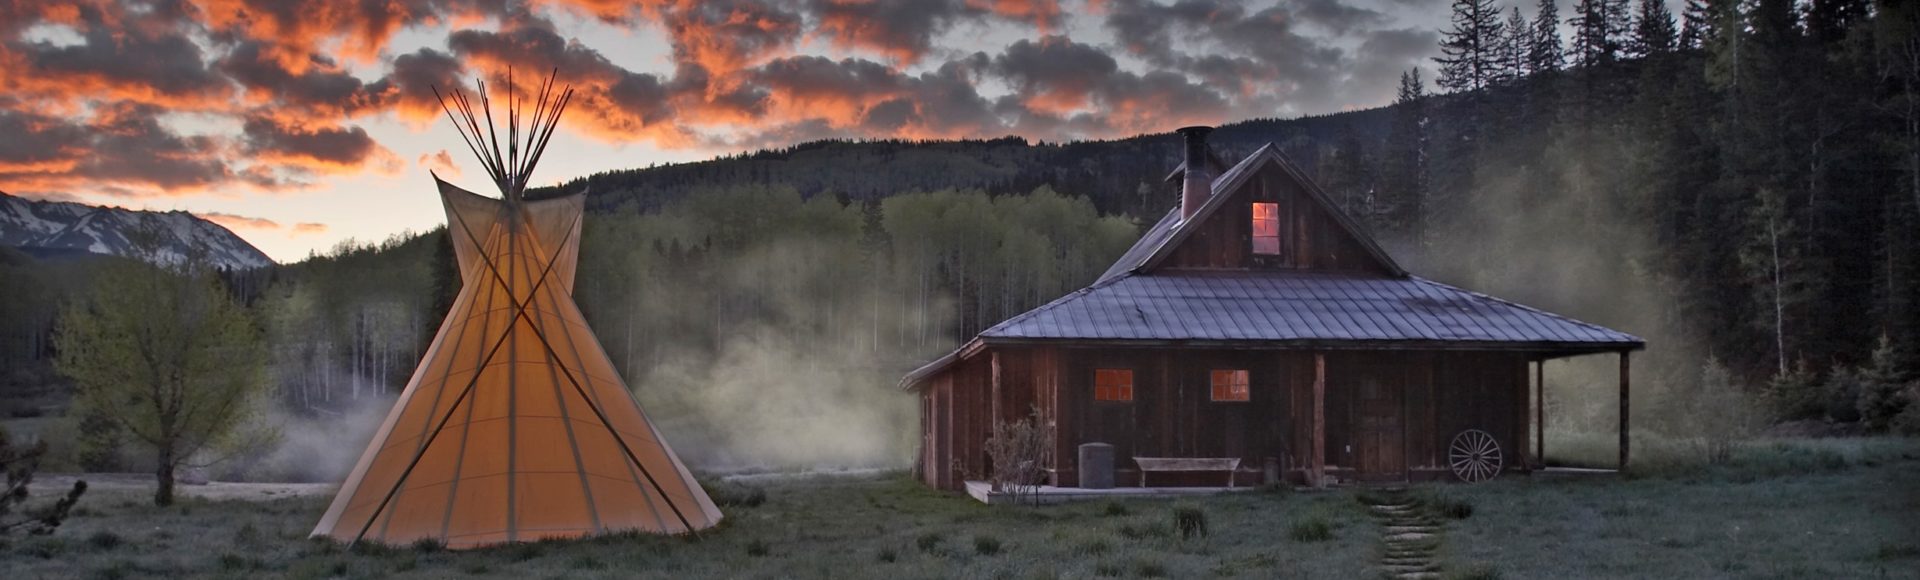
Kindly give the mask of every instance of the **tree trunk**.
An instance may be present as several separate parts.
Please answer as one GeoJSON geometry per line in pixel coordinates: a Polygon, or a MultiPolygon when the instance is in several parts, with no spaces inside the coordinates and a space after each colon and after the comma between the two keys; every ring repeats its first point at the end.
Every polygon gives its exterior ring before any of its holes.
{"type": "Polygon", "coordinates": [[[162,448],[159,452],[156,473],[156,489],[153,502],[158,506],[168,506],[172,504],[174,499],[175,473],[175,461],[174,450],[167,448],[162,448]]]}

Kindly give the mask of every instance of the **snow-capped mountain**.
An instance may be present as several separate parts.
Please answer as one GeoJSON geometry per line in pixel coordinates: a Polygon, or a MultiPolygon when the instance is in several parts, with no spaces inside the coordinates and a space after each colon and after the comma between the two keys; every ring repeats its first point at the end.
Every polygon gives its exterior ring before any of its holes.
{"type": "Polygon", "coordinates": [[[147,258],[162,262],[177,262],[192,248],[202,248],[210,261],[219,266],[234,269],[262,267],[273,263],[269,257],[225,227],[182,211],[157,212],[93,206],[78,203],[29,200],[0,192],[0,245],[32,249],[62,250],[147,258]],[[159,238],[154,256],[142,256],[127,234],[150,231],[159,238]]]}

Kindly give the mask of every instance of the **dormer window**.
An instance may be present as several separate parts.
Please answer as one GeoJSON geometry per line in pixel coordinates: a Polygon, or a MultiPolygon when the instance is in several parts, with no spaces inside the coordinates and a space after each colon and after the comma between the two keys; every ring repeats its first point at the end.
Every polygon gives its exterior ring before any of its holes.
{"type": "Polygon", "coordinates": [[[1281,253],[1278,203],[1270,202],[1253,202],[1252,207],[1252,245],[1253,253],[1257,255],[1277,255],[1281,253]]]}

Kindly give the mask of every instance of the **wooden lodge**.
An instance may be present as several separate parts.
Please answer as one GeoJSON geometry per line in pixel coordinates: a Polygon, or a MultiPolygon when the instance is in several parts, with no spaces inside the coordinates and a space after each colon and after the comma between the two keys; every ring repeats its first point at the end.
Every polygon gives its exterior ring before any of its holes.
{"type": "Polygon", "coordinates": [[[1535,468],[1543,445],[1542,364],[1549,359],[1601,353],[1619,354],[1620,464],[1628,457],[1628,353],[1645,345],[1638,337],[1411,275],[1400,267],[1270,143],[1228,169],[1206,149],[1206,127],[1186,128],[1186,160],[1172,178],[1182,182],[1182,200],[1092,285],[991,327],[955,351],[910,373],[901,383],[920,397],[922,437],[915,473],[929,486],[956,491],[991,472],[984,445],[995,421],[1017,421],[1036,410],[1055,441],[1043,484],[1080,488],[1077,447],[1095,442],[1113,445],[1113,481],[1120,486],[1225,486],[1229,476],[1240,487],[1279,480],[1308,485],[1459,478],[1474,480],[1535,468]],[[1168,465],[1168,457],[1216,471],[1164,472],[1141,466],[1168,465]]]}

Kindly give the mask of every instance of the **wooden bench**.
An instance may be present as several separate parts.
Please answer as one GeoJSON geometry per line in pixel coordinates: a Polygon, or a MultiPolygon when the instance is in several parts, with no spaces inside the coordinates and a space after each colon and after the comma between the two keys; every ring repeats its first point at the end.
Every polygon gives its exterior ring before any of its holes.
{"type": "Polygon", "coordinates": [[[1167,458],[1133,457],[1140,470],[1141,487],[1146,487],[1147,472],[1228,471],[1228,488],[1234,487],[1234,476],[1240,463],[1241,458],[1167,458]]]}

